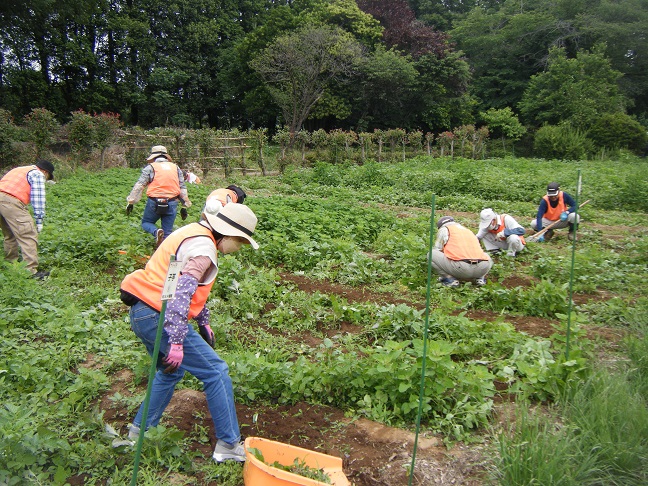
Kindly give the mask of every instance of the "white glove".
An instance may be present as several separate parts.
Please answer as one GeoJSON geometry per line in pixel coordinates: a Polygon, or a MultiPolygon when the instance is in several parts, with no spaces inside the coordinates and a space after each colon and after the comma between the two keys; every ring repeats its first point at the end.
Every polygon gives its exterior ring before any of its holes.
{"type": "Polygon", "coordinates": [[[500,231],[496,236],[497,239],[502,241],[506,239],[504,231],[500,231]]]}
{"type": "Polygon", "coordinates": [[[41,223],[37,223],[36,226],[37,232],[39,233],[41,232],[43,228],[43,224],[41,223]]]}
{"type": "Polygon", "coordinates": [[[218,214],[223,207],[222,202],[215,198],[211,198],[206,201],[204,212],[214,215],[218,214]]]}
{"type": "Polygon", "coordinates": [[[184,207],[186,208],[190,208],[192,205],[192,203],[188,198],[184,200],[184,207]]]}

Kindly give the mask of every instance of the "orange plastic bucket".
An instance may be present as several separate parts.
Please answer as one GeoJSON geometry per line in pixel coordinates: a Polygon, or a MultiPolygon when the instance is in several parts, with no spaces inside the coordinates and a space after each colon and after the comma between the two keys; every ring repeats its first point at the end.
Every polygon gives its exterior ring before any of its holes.
{"type": "Polygon", "coordinates": [[[333,486],[351,486],[342,469],[342,459],[313,451],[266,439],[255,437],[249,437],[245,439],[246,461],[243,473],[245,486],[286,486],[290,485],[317,486],[326,485],[324,483],[273,467],[266,463],[273,463],[277,461],[280,465],[291,466],[296,458],[310,468],[321,469],[328,474],[333,486]],[[249,448],[256,448],[262,452],[265,463],[261,461],[249,452],[249,448]]]}

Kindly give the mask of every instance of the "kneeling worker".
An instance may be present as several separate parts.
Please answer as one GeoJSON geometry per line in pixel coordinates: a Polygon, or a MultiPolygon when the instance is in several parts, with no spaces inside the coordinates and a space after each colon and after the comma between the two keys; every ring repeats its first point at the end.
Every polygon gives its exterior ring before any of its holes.
{"type": "MultiPolygon", "coordinates": [[[[539,242],[548,241],[553,237],[554,229],[569,228],[568,235],[569,240],[573,240],[575,233],[574,229],[576,221],[576,205],[575,201],[570,194],[561,191],[558,183],[553,182],[548,184],[546,195],[541,199],[537,213],[536,218],[531,222],[531,226],[534,231],[540,231],[547,226],[552,225],[552,229],[547,230],[546,233],[536,240],[539,242]]],[[[578,221],[580,223],[580,216],[578,221]]]]}
{"type": "Polygon", "coordinates": [[[444,285],[451,287],[459,286],[459,281],[470,281],[479,286],[485,285],[486,281],[485,276],[490,270],[493,264],[491,257],[483,251],[475,234],[455,221],[451,216],[443,216],[437,222],[438,233],[432,253],[431,262],[433,268],[440,276],[439,281],[444,285]]]}
{"type": "Polygon", "coordinates": [[[524,238],[525,230],[512,216],[505,214],[498,215],[492,208],[486,208],[480,214],[480,219],[479,230],[476,236],[483,244],[487,252],[494,253],[498,252],[502,250],[507,250],[507,256],[514,257],[525,248],[525,242],[524,238]]]}

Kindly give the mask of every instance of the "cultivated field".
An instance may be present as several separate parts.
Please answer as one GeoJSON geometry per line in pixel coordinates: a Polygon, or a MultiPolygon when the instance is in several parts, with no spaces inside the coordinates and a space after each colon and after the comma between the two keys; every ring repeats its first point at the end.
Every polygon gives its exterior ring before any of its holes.
{"type": "MultiPolygon", "coordinates": [[[[424,330],[428,329],[426,376],[413,484],[529,484],[528,478],[510,472],[526,458],[519,428],[539,417],[550,425],[533,433],[534,441],[585,428],[568,415],[580,393],[602,372],[615,377],[614,383],[637,383],[626,401],[606,387],[611,408],[604,415],[616,434],[600,434],[591,440],[600,446],[586,458],[555,445],[547,452],[561,465],[563,482],[547,480],[540,468],[529,467],[538,484],[641,484],[647,479],[648,433],[646,370],[646,331],[648,324],[648,164],[643,160],[569,163],[519,159],[483,160],[418,158],[401,163],[321,164],[272,177],[250,176],[225,180],[212,173],[202,185],[188,187],[194,205],[185,224],[197,220],[206,195],[214,188],[236,183],[249,193],[246,202],[260,218],[255,237],[262,247],[256,253],[249,248],[220,259],[220,271],[209,302],[218,353],[230,364],[242,434],[269,438],[344,458],[345,474],[355,486],[408,484],[419,402],[424,330]],[[486,287],[441,288],[434,277],[428,294],[427,257],[431,216],[451,215],[475,232],[484,206],[512,215],[528,229],[548,182],[559,181],[565,191],[575,194],[578,168],[583,176],[581,202],[587,199],[575,249],[562,229],[549,243],[531,243],[517,259],[497,256],[486,287]]],[[[47,186],[47,215],[40,241],[41,265],[52,273],[45,281],[32,280],[21,265],[0,264],[0,484],[129,484],[133,468],[133,448],[113,445],[115,439],[123,438],[145,392],[150,360],[129,327],[126,308],[119,299],[118,287],[123,276],[142,265],[153,250],[153,239],[139,228],[143,202],[127,218],[125,198],[140,173],[135,169],[112,169],[102,172],[59,170],[56,184],[47,186]]],[[[241,464],[216,465],[209,460],[216,440],[199,382],[188,376],[180,384],[160,426],[146,434],[138,485],[242,485],[241,464]]]]}

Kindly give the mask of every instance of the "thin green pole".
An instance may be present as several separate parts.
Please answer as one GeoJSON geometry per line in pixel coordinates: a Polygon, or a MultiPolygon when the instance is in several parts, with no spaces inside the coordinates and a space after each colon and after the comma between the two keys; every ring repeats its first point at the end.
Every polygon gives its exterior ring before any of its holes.
{"type": "MultiPolygon", "coordinates": [[[[154,348],[148,381],[146,394],[143,406],[142,421],[140,425],[140,431],[136,448],[134,464],[134,469],[130,485],[136,486],[138,471],[145,432],[151,393],[153,383],[157,369],[157,359],[159,352],[165,314],[167,301],[162,299],[162,305],[159,317],[154,348]]],[[[170,255],[170,262],[175,261],[175,255],[170,255]]]]}
{"type": "Polygon", "coordinates": [[[579,199],[581,191],[581,170],[578,168],[577,185],[577,189],[575,197],[575,215],[573,235],[572,243],[571,262],[569,286],[568,299],[569,297],[568,306],[567,324],[566,335],[566,345],[565,354],[566,360],[569,360],[570,346],[571,322],[572,309],[573,299],[572,300],[573,292],[574,271],[575,265],[575,254],[577,238],[579,199]]]}
{"type": "Polygon", "coordinates": [[[427,283],[426,302],[425,325],[424,324],[422,368],[418,408],[416,420],[416,430],[411,463],[409,476],[408,485],[411,486],[414,474],[417,448],[420,429],[420,424],[422,412],[424,390],[425,386],[426,365],[427,359],[427,348],[430,306],[431,287],[432,275],[432,250],[434,243],[434,239],[435,227],[434,223],[435,215],[435,194],[432,194],[430,226],[430,234],[428,254],[428,268],[427,283]]]}

